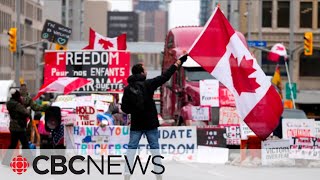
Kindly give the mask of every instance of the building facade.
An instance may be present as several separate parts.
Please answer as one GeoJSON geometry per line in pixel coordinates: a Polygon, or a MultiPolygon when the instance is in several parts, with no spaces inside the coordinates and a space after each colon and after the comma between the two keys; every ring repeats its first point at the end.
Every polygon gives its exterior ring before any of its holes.
{"type": "MultiPolygon", "coordinates": [[[[293,54],[293,58],[288,60],[292,81],[297,83],[297,88],[298,90],[296,102],[297,106],[305,111],[309,117],[313,117],[320,118],[320,69],[320,30],[320,0],[262,0],[258,1],[252,0],[244,0],[240,2],[240,31],[249,36],[251,40],[262,40],[267,41],[268,50],[276,43],[283,43],[287,48],[287,52],[290,52],[289,46],[290,36],[290,3],[293,3],[293,14],[292,18],[294,18],[293,29],[294,36],[293,40],[294,44],[293,54]],[[313,32],[313,56],[304,56],[304,32],[313,32]],[[260,33],[261,39],[258,37],[260,33]]],[[[272,75],[274,72],[276,64],[267,60],[267,53],[263,52],[262,54],[261,65],[267,75],[272,75]]],[[[284,80],[283,85],[284,93],[285,91],[285,84],[287,80],[287,75],[284,63],[284,61],[280,61],[282,78],[284,80]]],[[[259,50],[252,49],[252,51],[258,54],[259,50]]]]}
{"type": "MultiPolygon", "coordinates": [[[[9,37],[7,34],[8,30],[12,27],[16,27],[16,5],[14,0],[1,0],[0,3],[0,40],[0,78],[4,80],[15,80],[15,73],[16,63],[13,58],[13,54],[9,51],[8,47],[8,43],[9,37]]],[[[43,2],[38,0],[20,0],[20,8],[21,12],[20,21],[21,43],[24,45],[31,43],[40,41],[43,24],[43,2]]],[[[23,49],[23,55],[21,58],[20,76],[28,86],[29,91],[32,93],[36,93],[36,80],[40,81],[39,77],[42,77],[36,74],[39,73],[39,64],[36,59],[36,49],[34,46],[30,46],[23,49]]],[[[42,51],[37,51],[39,52],[38,57],[42,57],[42,51]]]]}

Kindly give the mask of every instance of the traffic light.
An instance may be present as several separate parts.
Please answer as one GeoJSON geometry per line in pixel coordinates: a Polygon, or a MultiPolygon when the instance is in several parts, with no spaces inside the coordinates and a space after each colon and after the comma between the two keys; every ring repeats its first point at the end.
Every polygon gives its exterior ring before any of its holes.
{"type": "Polygon", "coordinates": [[[9,40],[9,48],[10,52],[14,53],[15,51],[16,53],[17,47],[17,28],[10,28],[9,32],[8,30],[9,40]]]}
{"type": "Polygon", "coordinates": [[[311,32],[305,32],[304,37],[304,55],[307,56],[311,56],[313,53],[313,33],[311,32]]]}
{"type": "Polygon", "coordinates": [[[56,50],[67,50],[67,47],[66,46],[62,46],[58,44],[56,44],[55,49],[56,50]]]}

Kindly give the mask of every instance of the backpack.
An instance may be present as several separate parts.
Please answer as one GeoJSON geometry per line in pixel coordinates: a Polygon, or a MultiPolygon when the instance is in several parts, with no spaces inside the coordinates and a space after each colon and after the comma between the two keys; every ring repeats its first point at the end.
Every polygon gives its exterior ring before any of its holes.
{"type": "Polygon", "coordinates": [[[128,87],[129,92],[128,95],[130,104],[136,112],[140,112],[144,111],[144,105],[145,107],[144,98],[144,91],[145,87],[144,82],[134,82],[136,83],[129,84],[128,87]]]}

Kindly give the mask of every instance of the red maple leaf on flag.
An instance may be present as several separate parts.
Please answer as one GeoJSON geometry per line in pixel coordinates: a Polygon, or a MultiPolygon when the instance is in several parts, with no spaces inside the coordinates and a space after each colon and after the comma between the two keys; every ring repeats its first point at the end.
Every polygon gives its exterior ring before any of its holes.
{"type": "Polygon", "coordinates": [[[233,83],[234,87],[236,90],[239,96],[240,96],[242,92],[246,92],[255,93],[255,91],[260,85],[256,82],[256,78],[249,78],[249,74],[250,75],[257,70],[253,69],[253,59],[249,60],[246,60],[244,56],[242,60],[241,59],[240,67],[238,64],[238,60],[231,54],[229,61],[230,61],[230,66],[233,83]]]}
{"type": "Polygon", "coordinates": [[[109,49],[111,47],[115,47],[112,45],[114,44],[109,41],[104,39],[101,39],[97,42],[102,45],[104,49],[109,49]]]}

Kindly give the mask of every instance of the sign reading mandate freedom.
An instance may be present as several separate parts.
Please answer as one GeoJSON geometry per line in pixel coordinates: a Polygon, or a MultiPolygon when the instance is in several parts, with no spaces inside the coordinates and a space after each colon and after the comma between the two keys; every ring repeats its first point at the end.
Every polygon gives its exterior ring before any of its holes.
{"type": "Polygon", "coordinates": [[[116,92],[123,91],[124,86],[127,85],[127,79],[130,73],[130,53],[125,51],[46,51],[45,56],[44,83],[48,83],[49,82],[55,80],[60,77],[81,77],[88,78],[91,82],[91,83],[79,89],[79,91],[101,91],[116,92]]]}

